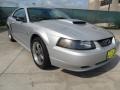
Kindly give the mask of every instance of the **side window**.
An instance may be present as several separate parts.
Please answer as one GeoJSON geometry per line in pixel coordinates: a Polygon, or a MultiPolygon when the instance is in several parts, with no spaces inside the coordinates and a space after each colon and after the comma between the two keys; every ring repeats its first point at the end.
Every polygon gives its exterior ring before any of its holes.
{"type": "Polygon", "coordinates": [[[16,20],[16,21],[20,21],[27,22],[25,11],[24,9],[20,9],[18,10],[13,14],[13,18],[17,19],[16,20]]]}

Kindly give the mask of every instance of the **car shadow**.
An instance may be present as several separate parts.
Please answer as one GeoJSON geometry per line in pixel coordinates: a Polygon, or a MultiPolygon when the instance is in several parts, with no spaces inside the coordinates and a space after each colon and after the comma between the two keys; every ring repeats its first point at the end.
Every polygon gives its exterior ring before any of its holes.
{"type": "Polygon", "coordinates": [[[55,66],[50,66],[52,67],[45,69],[50,71],[52,70],[56,70],[60,68],[55,66]]]}
{"type": "MultiPolygon", "coordinates": [[[[48,68],[44,68],[43,70],[50,71],[59,69],[60,68],[52,65],[48,68]]],[[[35,63],[38,68],[41,69],[40,66],[35,63]]]]}
{"type": "Polygon", "coordinates": [[[75,72],[63,69],[62,71],[65,73],[66,73],[76,76],[83,78],[91,78],[97,76],[98,76],[107,72],[113,69],[120,61],[120,57],[118,56],[116,56],[114,60],[110,60],[112,61],[102,67],[92,70],[84,72],[75,72]]]}

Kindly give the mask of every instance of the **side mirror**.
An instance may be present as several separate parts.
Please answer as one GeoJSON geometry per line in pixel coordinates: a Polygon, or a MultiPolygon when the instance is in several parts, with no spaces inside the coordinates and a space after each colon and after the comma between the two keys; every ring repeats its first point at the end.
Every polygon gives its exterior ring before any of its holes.
{"type": "Polygon", "coordinates": [[[23,17],[18,17],[17,16],[16,21],[19,21],[26,22],[25,18],[23,17]]]}

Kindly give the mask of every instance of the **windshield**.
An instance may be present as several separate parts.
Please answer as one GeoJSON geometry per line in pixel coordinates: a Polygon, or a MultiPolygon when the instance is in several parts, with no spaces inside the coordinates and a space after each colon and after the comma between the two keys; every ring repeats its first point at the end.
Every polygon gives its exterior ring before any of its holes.
{"type": "Polygon", "coordinates": [[[51,9],[41,8],[43,9],[39,8],[28,8],[28,12],[29,18],[31,22],[35,22],[43,20],[56,19],[68,19],[69,17],[69,16],[65,14],[65,13],[59,10],[55,9],[51,9]]]}

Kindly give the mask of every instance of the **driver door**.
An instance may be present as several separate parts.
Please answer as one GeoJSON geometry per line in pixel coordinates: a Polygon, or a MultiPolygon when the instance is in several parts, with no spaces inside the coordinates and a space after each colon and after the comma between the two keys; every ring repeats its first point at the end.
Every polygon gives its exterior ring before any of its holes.
{"type": "Polygon", "coordinates": [[[16,39],[23,44],[26,45],[27,41],[26,43],[27,39],[26,41],[27,37],[26,31],[27,27],[26,29],[27,21],[26,16],[25,9],[21,8],[22,9],[19,9],[14,13],[12,17],[12,21],[11,25],[13,34],[16,39]]]}

